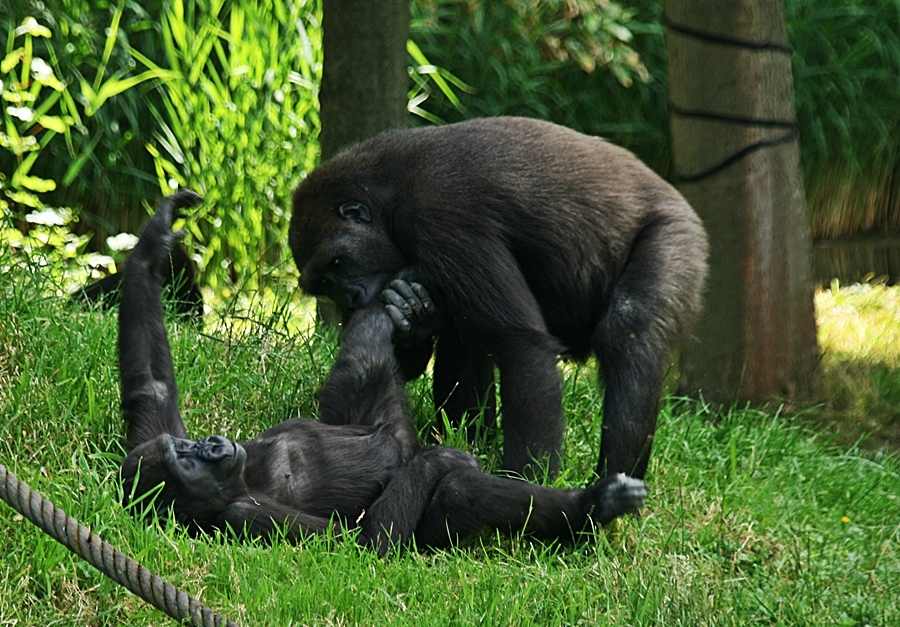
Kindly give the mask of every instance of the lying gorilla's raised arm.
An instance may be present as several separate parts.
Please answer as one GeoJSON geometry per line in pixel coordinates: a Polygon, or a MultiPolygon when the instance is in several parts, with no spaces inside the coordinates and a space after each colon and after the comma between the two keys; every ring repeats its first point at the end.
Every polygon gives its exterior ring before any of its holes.
{"type": "Polygon", "coordinates": [[[127,446],[129,450],[162,434],[169,434],[183,439],[188,436],[178,409],[178,396],[164,321],[160,292],[163,281],[163,270],[168,267],[168,256],[172,246],[184,234],[172,232],[172,224],[179,215],[180,209],[198,204],[201,199],[195,192],[185,190],[161,200],[157,210],[128,259],[122,281],[119,321],[119,365],[123,414],[127,424],[127,446]]]}
{"type": "Polygon", "coordinates": [[[392,338],[393,324],[377,304],[374,308],[359,312],[346,324],[342,347],[320,393],[320,422],[334,425],[363,425],[377,427],[386,426],[395,436],[403,449],[402,458],[405,462],[418,447],[417,434],[409,414],[403,379],[396,365],[392,338]]]}

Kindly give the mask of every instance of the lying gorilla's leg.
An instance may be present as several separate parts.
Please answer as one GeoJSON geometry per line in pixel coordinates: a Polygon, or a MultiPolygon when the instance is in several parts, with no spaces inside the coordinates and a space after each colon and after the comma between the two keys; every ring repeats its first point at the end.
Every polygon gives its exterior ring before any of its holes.
{"type": "Polygon", "coordinates": [[[341,349],[320,393],[319,418],[321,422],[332,425],[360,425],[386,428],[400,446],[402,461],[407,461],[419,448],[417,432],[408,411],[408,401],[405,391],[405,382],[397,366],[392,341],[393,323],[379,305],[357,313],[346,325],[341,349]]]}
{"type": "Polygon", "coordinates": [[[591,522],[603,525],[622,515],[636,512],[644,503],[647,493],[644,482],[620,474],[603,479],[585,489],[559,489],[536,485],[525,481],[489,475],[477,468],[458,468],[448,473],[440,482],[415,531],[414,537],[419,547],[444,547],[487,527],[508,533],[522,532],[540,539],[565,541],[575,539],[583,531],[589,530],[591,522]]]}
{"type": "Polygon", "coordinates": [[[424,449],[408,463],[397,471],[380,496],[366,512],[361,522],[360,544],[374,548],[383,556],[391,547],[407,545],[415,532],[421,517],[429,506],[436,487],[448,473],[458,468],[478,468],[475,458],[468,453],[447,447],[437,446],[424,449]]]}
{"type": "Polygon", "coordinates": [[[178,409],[176,386],[167,336],[164,324],[160,292],[169,251],[183,234],[173,232],[171,227],[181,208],[196,205],[202,198],[187,189],[161,200],[156,213],[144,230],[126,265],[123,280],[119,319],[119,364],[123,413],[127,424],[127,446],[129,450],[162,434],[185,438],[187,434],[178,409]]]}
{"type": "Polygon", "coordinates": [[[590,530],[590,523],[605,525],[618,516],[638,511],[647,497],[647,489],[642,481],[619,474],[599,481],[585,489],[560,489],[541,486],[519,480],[488,475],[480,469],[472,455],[452,448],[438,446],[423,450],[402,468],[398,469],[380,497],[364,514],[359,541],[383,555],[393,547],[407,546],[414,537],[419,548],[440,548],[470,536],[487,526],[508,533],[520,532],[546,540],[573,540],[583,531],[590,530]]]}

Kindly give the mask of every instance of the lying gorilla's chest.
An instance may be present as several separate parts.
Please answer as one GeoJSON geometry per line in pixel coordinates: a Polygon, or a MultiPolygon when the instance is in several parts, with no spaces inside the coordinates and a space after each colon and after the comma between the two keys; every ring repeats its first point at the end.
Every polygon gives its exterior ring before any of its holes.
{"type": "Polygon", "coordinates": [[[311,438],[300,443],[296,440],[273,442],[268,452],[267,461],[255,483],[266,486],[265,493],[280,503],[312,514],[326,517],[335,512],[347,518],[356,517],[379,496],[401,462],[396,441],[387,434],[377,432],[366,435],[331,435],[327,438],[311,438]]]}

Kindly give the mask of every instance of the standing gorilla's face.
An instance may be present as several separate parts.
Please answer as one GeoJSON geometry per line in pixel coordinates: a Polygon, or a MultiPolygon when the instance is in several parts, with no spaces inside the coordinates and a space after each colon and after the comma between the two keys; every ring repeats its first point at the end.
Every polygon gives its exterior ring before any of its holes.
{"type": "Polygon", "coordinates": [[[187,524],[193,522],[202,527],[213,519],[230,503],[247,492],[244,477],[246,451],[240,444],[220,436],[208,436],[196,441],[178,438],[164,434],[133,449],[125,458],[121,471],[125,494],[125,503],[135,502],[140,511],[147,511],[151,502],[153,509],[160,514],[172,507],[178,521],[187,524]],[[158,495],[149,494],[146,499],[140,499],[162,483],[158,495]]]}
{"type": "Polygon", "coordinates": [[[392,239],[381,219],[385,206],[390,204],[390,199],[381,197],[371,190],[357,194],[353,190],[360,186],[347,182],[346,190],[331,182],[322,190],[322,175],[310,175],[295,192],[293,199],[293,212],[289,237],[294,258],[301,275],[301,287],[305,293],[332,300],[344,314],[350,314],[372,303],[398,272],[409,265],[409,261],[392,239]]]}

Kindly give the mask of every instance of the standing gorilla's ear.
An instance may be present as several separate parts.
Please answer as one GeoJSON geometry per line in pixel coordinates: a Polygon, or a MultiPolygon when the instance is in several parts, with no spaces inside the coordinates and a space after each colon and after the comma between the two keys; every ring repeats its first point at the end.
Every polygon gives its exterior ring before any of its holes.
{"type": "Polygon", "coordinates": [[[359,223],[367,223],[371,222],[371,218],[368,206],[358,202],[354,201],[342,204],[338,209],[340,215],[344,219],[359,223]]]}

